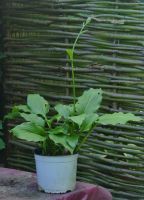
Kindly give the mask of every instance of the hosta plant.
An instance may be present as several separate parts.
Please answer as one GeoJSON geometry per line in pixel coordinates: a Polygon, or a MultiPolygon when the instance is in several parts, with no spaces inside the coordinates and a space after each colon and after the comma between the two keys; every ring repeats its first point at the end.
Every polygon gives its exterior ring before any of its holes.
{"type": "Polygon", "coordinates": [[[93,89],[91,88],[83,93],[76,101],[74,108],[74,104],[67,105],[59,104],[54,107],[56,113],[52,116],[48,115],[50,107],[49,103],[41,96],[38,94],[29,94],[27,98],[27,104],[13,107],[12,112],[6,116],[11,119],[16,117],[23,118],[24,122],[23,122],[11,129],[12,134],[16,137],[20,139],[38,143],[43,155],[61,155],[77,153],[80,149],[82,145],[87,139],[97,125],[109,125],[124,124],[130,121],[139,121],[142,119],[130,113],[124,113],[120,112],[111,114],[104,114],[102,115],[98,114],[98,110],[100,107],[102,99],[102,89],[93,89]]]}
{"type": "Polygon", "coordinates": [[[20,139],[38,143],[43,155],[58,155],[73,154],[78,152],[89,136],[93,131],[96,126],[101,125],[109,125],[124,124],[130,121],[140,121],[141,118],[131,113],[124,113],[120,112],[116,113],[108,114],[107,113],[102,115],[98,113],[102,100],[102,95],[103,91],[100,89],[95,89],[91,88],[85,91],[80,97],[76,98],[76,89],[74,63],[74,54],[77,42],[79,38],[84,32],[85,27],[90,23],[91,19],[92,18],[88,18],[85,23],[83,23],[82,27],[71,49],[67,49],[67,52],[71,66],[72,70],[73,104],[67,105],[59,104],[54,107],[54,116],[49,115],[50,106],[48,102],[43,97],[38,94],[29,94],[27,98],[27,104],[25,105],[14,106],[11,113],[7,114],[7,118],[12,119],[17,117],[19,118],[23,118],[24,122],[23,122],[11,129],[11,133],[16,137],[20,139]]]}

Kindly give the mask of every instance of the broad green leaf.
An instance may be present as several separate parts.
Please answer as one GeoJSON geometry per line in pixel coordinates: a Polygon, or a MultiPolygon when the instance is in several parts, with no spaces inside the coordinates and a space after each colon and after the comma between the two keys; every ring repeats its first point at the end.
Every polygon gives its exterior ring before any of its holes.
{"type": "Polygon", "coordinates": [[[73,149],[70,145],[69,147],[69,144],[67,142],[67,136],[63,134],[59,134],[57,135],[53,134],[49,134],[50,139],[56,144],[60,144],[61,145],[67,150],[71,152],[72,155],[73,149]]]}
{"type": "Polygon", "coordinates": [[[29,122],[24,122],[26,123],[22,123],[22,124],[15,127],[16,128],[11,129],[11,131],[15,137],[16,137],[23,140],[35,142],[40,142],[45,140],[46,138],[44,129],[41,127],[29,122]]]}
{"type": "Polygon", "coordinates": [[[73,61],[73,50],[71,49],[66,49],[66,51],[71,61],[72,59],[73,61]]]}
{"type": "Polygon", "coordinates": [[[57,135],[53,134],[49,134],[50,139],[56,144],[60,144],[61,145],[72,154],[73,154],[74,151],[78,141],[78,138],[74,136],[74,137],[69,136],[62,134],[55,134],[57,135]]]}
{"type": "Polygon", "coordinates": [[[64,126],[57,126],[54,128],[49,130],[48,133],[51,134],[67,134],[68,130],[68,127],[64,126]]]}
{"type": "Polygon", "coordinates": [[[21,112],[28,113],[30,113],[30,110],[27,105],[18,105],[20,106],[15,106],[11,109],[13,110],[7,114],[4,118],[7,119],[11,119],[9,120],[14,119],[18,117],[19,117],[21,112]]]}
{"type": "Polygon", "coordinates": [[[92,125],[96,124],[96,123],[98,119],[98,115],[94,113],[92,114],[87,114],[81,126],[81,130],[82,132],[85,131],[89,131],[92,127],[92,125]]]}
{"type": "Polygon", "coordinates": [[[0,139],[0,150],[1,150],[5,148],[5,144],[1,138],[0,139]]]}
{"type": "Polygon", "coordinates": [[[72,110],[72,106],[68,105],[65,105],[59,104],[55,106],[55,110],[57,111],[59,115],[65,118],[68,118],[72,112],[73,108],[72,110]]]}
{"type": "Polygon", "coordinates": [[[39,114],[45,117],[49,110],[49,105],[47,101],[42,97],[38,94],[30,94],[29,96],[28,94],[27,101],[28,107],[31,109],[32,113],[37,114],[39,114]]]}
{"type": "Polygon", "coordinates": [[[27,105],[21,105],[17,106],[14,106],[20,111],[22,111],[26,113],[30,113],[31,112],[27,105]]]}
{"type": "Polygon", "coordinates": [[[83,93],[83,95],[78,98],[78,102],[76,104],[76,110],[78,114],[82,114],[84,113],[88,114],[96,112],[99,108],[102,100],[102,90],[100,89],[92,89],[92,88],[88,90],[83,93]]]}
{"type": "Polygon", "coordinates": [[[131,113],[125,113],[127,114],[120,112],[118,113],[108,114],[102,115],[104,116],[99,117],[98,122],[99,124],[106,125],[112,125],[121,124],[125,124],[130,121],[135,121],[137,122],[143,120],[139,117],[138,117],[131,113]]]}
{"type": "Polygon", "coordinates": [[[12,109],[12,111],[7,114],[8,115],[5,115],[4,119],[8,119],[11,120],[16,118],[20,116],[20,114],[19,110],[15,105],[12,109]]]}
{"type": "Polygon", "coordinates": [[[75,123],[80,127],[84,120],[86,116],[86,114],[81,114],[81,115],[69,117],[69,119],[75,123]]]}
{"type": "MultiPolygon", "coordinates": [[[[70,146],[71,146],[73,150],[75,149],[78,143],[79,136],[77,134],[73,134],[68,136],[67,137],[67,142],[69,145],[70,146]]],[[[73,153],[73,152],[72,151],[72,153],[73,153]]]]}
{"type": "Polygon", "coordinates": [[[31,122],[39,126],[40,126],[44,127],[45,123],[44,119],[35,114],[31,114],[21,113],[20,116],[26,120],[26,121],[31,122]]]}

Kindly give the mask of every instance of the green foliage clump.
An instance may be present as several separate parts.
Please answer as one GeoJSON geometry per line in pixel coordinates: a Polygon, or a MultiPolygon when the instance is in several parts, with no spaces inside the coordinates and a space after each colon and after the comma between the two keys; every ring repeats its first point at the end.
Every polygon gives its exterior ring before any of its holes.
{"type": "Polygon", "coordinates": [[[93,89],[91,88],[83,93],[83,95],[79,97],[75,104],[75,110],[74,108],[74,104],[67,105],[59,104],[54,107],[56,114],[51,117],[48,115],[50,107],[49,103],[42,97],[38,94],[29,94],[27,98],[27,105],[21,105],[13,107],[12,112],[7,115],[6,118],[12,119],[16,117],[20,117],[24,119],[24,122],[18,125],[11,129],[11,131],[15,137],[24,140],[38,143],[43,155],[60,155],[77,153],[80,149],[83,144],[96,126],[100,124],[105,125],[109,125],[124,124],[130,121],[139,121],[142,119],[130,113],[126,113],[118,112],[120,113],[107,114],[99,115],[97,111],[100,107],[102,99],[102,89],[93,89]],[[80,140],[81,135],[83,139],[80,140]]]}

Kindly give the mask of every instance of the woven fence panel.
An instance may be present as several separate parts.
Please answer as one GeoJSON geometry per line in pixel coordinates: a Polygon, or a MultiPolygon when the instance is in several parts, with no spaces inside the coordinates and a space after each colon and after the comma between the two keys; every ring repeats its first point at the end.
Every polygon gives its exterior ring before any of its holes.
{"type": "MultiPolygon", "coordinates": [[[[0,121],[2,118],[2,106],[3,108],[2,104],[3,106],[2,95],[2,83],[3,75],[2,77],[3,67],[4,54],[3,51],[3,24],[2,9],[2,2],[0,2],[0,100],[1,98],[0,105],[0,121]]],[[[1,137],[1,133],[0,135],[1,137]]]]}
{"type": "MultiPolygon", "coordinates": [[[[5,15],[6,25],[5,47],[7,58],[5,65],[5,107],[7,111],[12,105],[24,102],[28,93],[39,93],[47,98],[51,104],[71,102],[72,98],[71,71],[67,58],[65,50],[71,46],[73,41],[80,29],[80,26],[87,17],[93,15],[94,17],[91,24],[87,27],[88,31],[82,36],[77,47],[75,59],[76,69],[77,97],[86,89],[91,87],[96,88],[102,88],[104,92],[103,106],[100,112],[130,111],[140,116],[144,116],[144,27],[144,4],[139,1],[133,0],[63,0],[55,1],[57,0],[7,0],[5,3],[5,15]]],[[[123,126],[109,127],[97,127],[95,131],[88,141],[83,147],[80,154],[78,170],[78,179],[80,180],[102,185],[110,190],[114,196],[113,200],[127,200],[144,199],[144,130],[143,123],[135,124],[134,123],[123,126]]],[[[34,144],[13,140],[10,136],[9,144],[8,166],[34,171],[34,162],[32,153],[34,149],[34,144]]]]}
{"type": "MultiPolygon", "coordinates": [[[[0,138],[3,138],[2,123],[1,119],[2,121],[3,112],[3,104],[2,95],[3,97],[2,93],[3,89],[2,91],[2,75],[3,67],[2,67],[4,55],[3,52],[3,22],[2,18],[3,20],[2,15],[2,2],[0,2],[0,100],[1,98],[0,105],[0,138]]],[[[0,154],[0,165],[2,165],[4,159],[3,156],[3,152],[1,149],[0,154]]]]}

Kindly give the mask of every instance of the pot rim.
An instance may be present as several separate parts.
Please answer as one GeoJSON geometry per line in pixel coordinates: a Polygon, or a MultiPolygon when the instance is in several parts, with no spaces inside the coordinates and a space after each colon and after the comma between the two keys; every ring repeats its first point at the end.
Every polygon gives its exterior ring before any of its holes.
{"type": "Polygon", "coordinates": [[[78,158],[79,154],[78,153],[66,155],[59,155],[53,156],[47,155],[43,155],[35,151],[38,151],[40,149],[35,149],[34,154],[36,156],[43,157],[47,158],[45,157],[55,158],[68,157],[73,157],[77,156],[78,158]]]}
{"type": "Polygon", "coordinates": [[[35,156],[44,157],[56,158],[67,157],[73,157],[77,156],[77,158],[79,154],[74,154],[70,155],[72,154],[68,155],[60,155],[56,156],[42,155],[34,153],[36,154],[34,154],[35,156]]]}

